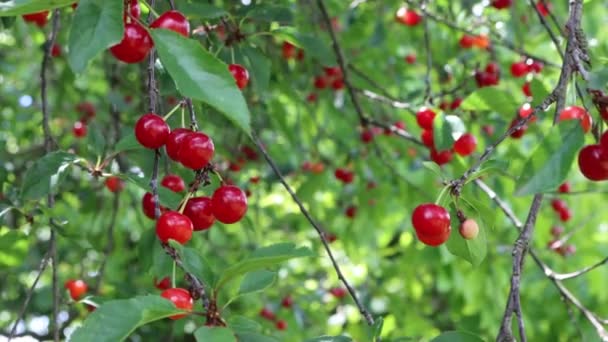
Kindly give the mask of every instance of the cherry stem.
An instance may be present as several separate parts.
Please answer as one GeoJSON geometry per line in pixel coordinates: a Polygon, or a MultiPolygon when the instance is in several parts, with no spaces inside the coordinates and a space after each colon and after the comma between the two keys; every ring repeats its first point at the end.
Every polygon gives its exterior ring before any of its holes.
{"type": "Polygon", "coordinates": [[[181,110],[181,127],[183,128],[187,127],[185,125],[185,109],[182,105],[181,110]]]}
{"type": "Polygon", "coordinates": [[[182,106],[182,102],[180,101],[177,105],[170,110],[163,118],[164,121],[167,121],[180,107],[184,108],[182,106]]]}
{"type": "Polygon", "coordinates": [[[174,259],[173,263],[172,272],[172,287],[175,288],[176,286],[176,263],[174,259]]]}
{"type": "Polygon", "coordinates": [[[235,64],[235,58],[234,47],[229,48],[231,49],[231,60],[232,64],[235,64]]]}
{"type": "Polygon", "coordinates": [[[457,216],[461,224],[466,220],[466,218],[464,214],[461,210],[457,209],[457,216]]]}
{"type": "Polygon", "coordinates": [[[441,202],[443,202],[445,195],[450,187],[449,185],[444,187],[443,187],[440,193],[435,202],[436,205],[440,205],[441,202]]]}
{"type": "Polygon", "coordinates": [[[224,184],[224,181],[222,177],[217,171],[217,169],[216,171],[214,167],[213,169],[210,170],[218,177],[218,178],[221,184],[224,184]]]}
{"type": "Polygon", "coordinates": [[[185,209],[185,207],[188,201],[192,195],[193,194],[192,192],[188,192],[185,197],[179,208],[178,212],[181,214],[182,214],[185,209]]]}

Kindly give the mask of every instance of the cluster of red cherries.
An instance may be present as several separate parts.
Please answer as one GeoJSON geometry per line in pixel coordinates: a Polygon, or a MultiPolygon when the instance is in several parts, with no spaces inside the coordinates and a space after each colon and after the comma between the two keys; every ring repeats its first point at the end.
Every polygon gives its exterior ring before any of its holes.
{"type": "MultiPolygon", "coordinates": [[[[450,215],[448,211],[443,207],[432,203],[424,203],[416,207],[413,212],[411,220],[418,240],[427,245],[435,247],[443,244],[448,240],[451,232],[450,215]]],[[[476,221],[470,218],[466,218],[460,212],[458,218],[460,221],[459,232],[464,239],[469,240],[475,239],[478,235],[479,231],[479,227],[476,221]]]]}
{"type": "Polygon", "coordinates": [[[313,84],[316,89],[321,90],[331,87],[334,90],[340,90],[344,88],[344,84],[342,72],[341,68],[337,66],[332,67],[323,67],[324,73],[315,77],[314,78],[313,84]]]}
{"type": "Polygon", "coordinates": [[[439,165],[443,165],[449,163],[453,157],[452,151],[462,156],[468,156],[476,150],[477,144],[477,139],[470,133],[463,134],[455,141],[451,150],[436,151],[434,141],[433,123],[436,114],[433,110],[423,106],[416,114],[416,121],[420,128],[422,128],[421,139],[422,143],[430,149],[430,159],[439,165]]]}
{"type": "Polygon", "coordinates": [[[93,104],[85,101],[77,104],[75,108],[76,111],[81,114],[81,118],[74,123],[72,130],[73,135],[77,138],[84,138],[87,134],[87,124],[96,116],[96,112],[95,108],[93,104]]]}
{"type": "MultiPolygon", "coordinates": [[[[575,245],[564,245],[560,238],[564,231],[564,228],[560,226],[553,226],[550,231],[553,238],[548,244],[548,248],[563,256],[572,255],[575,251],[575,245]]],[[[550,204],[562,223],[568,222],[572,218],[572,213],[566,202],[561,199],[553,199],[550,204]]],[[[558,187],[558,193],[568,193],[572,190],[569,182],[565,182],[558,187]]]]}

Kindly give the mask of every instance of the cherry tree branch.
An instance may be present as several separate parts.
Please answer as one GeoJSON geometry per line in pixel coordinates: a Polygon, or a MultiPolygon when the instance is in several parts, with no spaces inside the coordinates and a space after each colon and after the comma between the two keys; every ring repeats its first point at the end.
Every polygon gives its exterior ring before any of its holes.
{"type": "Polygon", "coordinates": [[[404,102],[382,95],[376,93],[369,90],[363,89],[356,89],[355,87],[356,92],[361,94],[372,100],[379,102],[384,103],[394,108],[401,109],[406,109],[411,111],[412,107],[411,103],[404,102]]]}
{"type": "Polygon", "coordinates": [[[293,200],[298,206],[301,212],[317,232],[324,247],[330,259],[340,281],[344,284],[363,317],[370,326],[374,324],[374,319],[367,309],[363,306],[354,289],[343,274],[340,267],[335,258],[327,240],[324,232],[320,225],[316,222],[312,216],[287,182],[279,169],[264,147],[264,146],[258,137],[254,134],[253,140],[256,145],[275,174],[279,179],[285,190],[289,193],[293,200]]]}
{"type": "Polygon", "coordinates": [[[599,267],[608,263],[608,257],[605,257],[605,258],[594,264],[577,271],[568,273],[558,273],[552,272],[549,276],[549,277],[559,281],[571,279],[581,276],[599,267]]]}
{"type": "Polygon", "coordinates": [[[423,1],[421,7],[422,12],[423,10],[423,18],[424,40],[424,46],[426,57],[426,68],[424,81],[425,85],[423,101],[425,102],[429,101],[432,97],[431,92],[431,76],[433,61],[432,53],[431,49],[430,40],[429,23],[425,16],[426,11],[427,1],[423,1]]]}
{"type": "Polygon", "coordinates": [[[107,242],[101,264],[98,271],[97,278],[98,278],[92,292],[96,294],[100,294],[101,284],[104,276],[108,258],[114,249],[114,232],[119,209],[120,207],[119,193],[118,192],[114,194],[112,209],[112,213],[110,218],[110,222],[106,230],[107,232],[107,242]]]}

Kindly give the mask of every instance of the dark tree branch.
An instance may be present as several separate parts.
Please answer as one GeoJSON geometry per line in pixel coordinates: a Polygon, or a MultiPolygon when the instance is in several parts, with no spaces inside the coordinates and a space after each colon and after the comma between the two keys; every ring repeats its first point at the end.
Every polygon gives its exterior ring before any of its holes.
{"type": "MultiPolygon", "coordinates": [[[[426,66],[425,77],[424,79],[425,83],[424,96],[423,101],[426,102],[432,99],[431,88],[431,75],[433,64],[433,60],[430,41],[429,22],[426,18],[427,17],[423,17],[424,39],[424,46],[426,57],[426,66]]],[[[421,7],[422,12],[423,10],[423,16],[425,16],[426,11],[427,1],[423,1],[421,7]]]]}
{"type": "Polygon", "coordinates": [[[368,121],[360,104],[354,88],[350,82],[349,73],[344,55],[338,42],[337,37],[333,29],[329,15],[325,6],[322,0],[317,0],[317,6],[319,7],[323,20],[331,38],[334,51],[336,55],[337,61],[342,73],[343,81],[355,109],[358,115],[361,126],[367,126],[368,121]]]}
{"type": "Polygon", "coordinates": [[[324,247],[332,263],[338,277],[347,289],[350,295],[353,299],[363,317],[370,326],[374,324],[374,320],[372,316],[359,299],[355,291],[343,274],[340,267],[335,258],[327,241],[323,230],[318,223],[314,220],[312,216],[287,182],[281,172],[264,147],[264,146],[257,136],[254,135],[253,140],[256,145],[263,155],[266,161],[272,169],[275,174],[279,179],[285,190],[289,193],[293,200],[298,206],[301,212],[317,232],[324,247]]]}
{"type": "Polygon", "coordinates": [[[185,102],[186,104],[190,115],[191,129],[195,131],[198,131],[199,129],[192,101],[190,98],[185,98],[185,102]]]}

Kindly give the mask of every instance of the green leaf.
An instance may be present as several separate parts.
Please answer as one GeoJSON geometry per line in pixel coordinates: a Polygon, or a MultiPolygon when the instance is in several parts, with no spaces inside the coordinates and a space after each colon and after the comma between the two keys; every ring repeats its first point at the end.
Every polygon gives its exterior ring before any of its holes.
{"type": "Polygon", "coordinates": [[[608,85],[608,68],[602,68],[602,69],[595,71],[595,70],[590,73],[589,86],[590,89],[605,90],[607,85],[608,85]]]}
{"type": "Polygon", "coordinates": [[[253,5],[251,9],[247,11],[246,15],[248,18],[255,19],[263,20],[272,22],[273,21],[285,23],[291,22],[293,18],[292,12],[289,8],[282,6],[278,6],[274,4],[262,4],[253,5]]]}
{"type": "Polygon", "coordinates": [[[298,47],[304,49],[306,53],[312,56],[325,66],[331,66],[336,65],[336,58],[334,54],[327,44],[314,35],[310,35],[299,32],[298,30],[292,27],[281,27],[271,32],[276,36],[281,39],[285,40],[298,47]]]}
{"type": "Polygon", "coordinates": [[[541,104],[542,101],[549,95],[549,91],[546,85],[538,78],[534,78],[530,83],[530,89],[533,96],[533,99],[530,106],[534,107],[541,104]]]}
{"type": "Polygon", "coordinates": [[[205,102],[222,113],[238,127],[250,136],[250,113],[242,93],[237,87],[234,78],[228,70],[228,66],[204,49],[198,41],[186,38],[175,32],[163,29],[156,29],[151,32],[161,62],[176,83],[177,88],[183,96],[205,102]]]}
{"type": "Polygon", "coordinates": [[[241,50],[248,62],[247,66],[250,71],[252,83],[258,94],[264,93],[268,88],[270,78],[271,62],[259,49],[250,46],[246,46],[241,50]]]}
{"type": "MultiPolygon", "coordinates": [[[[174,210],[178,208],[182,199],[182,195],[181,195],[161,186],[158,186],[159,203],[163,206],[165,206],[174,210]]],[[[127,175],[126,179],[135,184],[145,191],[150,191],[149,179],[138,177],[134,175],[127,175]]]]}
{"type": "Polygon", "coordinates": [[[75,73],[80,73],[85,69],[89,61],[95,57],[104,50],[121,41],[124,32],[123,15],[123,1],[94,0],[80,0],[72,22],[68,43],[69,50],[68,61],[71,68],[75,73]]]}
{"type": "Polygon", "coordinates": [[[439,113],[435,118],[433,124],[434,143],[437,151],[444,151],[452,148],[456,137],[458,137],[466,131],[464,124],[459,117],[452,115],[444,115],[443,113],[439,113]]]}
{"type": "Polygon", "coordinates": [[[373,330],[373,340],[376,341],[380,339],[382,331],[384,324],[384,320],[382,317],[378,317],[372,328],[373,330]]]}
{"type": "Polygon", "coordinates": [[[181,12],[189,18],[208,19],[213,19],[222,17],[228,15],[229,13],[222,9],[218,7],[208,4],[197,2],[190,3],[184,2],[180,2],[176,4],[179,11],[181,12]]]}
{"type": "Polygon", "coordinates": [[[53,190],[60,184],[62,179],[61,175],[72,165],[78,162],[80,159],[77,155],[61,151],[56,151],[48,154],[37,160],[27,171],[24,178],[21,190],[21,197],[24,199],[39,199],[53,190]]]}
{"type": "Polygon", "coordinates": [[[105,138],[101,131],[100,127],[96,124],[90,124],[88,128],[87,141],[87,145],[92,152],[96,155],[101,157],[104,153],[106,144],[105,138]]]}
{"type": "Polygon", "coordinates": [[[114,152],[116,153],[124,151],[138,149],[142,149],[144,148],[137,140],[133,131],[120,139],[117,143],[114,148],[114,152]]]}
{"type": "Polygon", "coordinates": [[[345,336],[319,336],[321,337],[317,337],[305,340],[305,342],[353,342],[352,338],[345,336]]]}
{"type": "Polygon", "coordinates": [[[282,243],[260,248],[255,251],[246,259],[236,264],[225,269],[218,281],[215,289],[218,290],[229,281],[237,277],[249,272],[265,269],[293,258],[303,257],[312,255],[312,252],[306,247],[296,248],[294,243],[282,243]]]}
{"type": "Polygon", "coordinates": [[[276,279],[276,272],[269,271],[265,270],[256,271],[247,273],[244,277],[240,285],[239,294],[245,294],[249,293],[262,291],[272,285],[276,279]]]}
{"type": "Polygon", "coordinates": [[[521,174],[518,180],[518,186],[515,194],[520,196],[550,191],[555,190],[566,178],[576,157],[577,153],[584,143],[584,133],[579,120],[569,120],[558,124],[546,135],[534,151],[524,166],[521,174]]]}
{"type": "Polygon", "coordinates": [[[236,333],[251,332],[255,332],[254,333],[262,331],[262,326],[257,322],[253,320],[246,317],[236,315],[238,316],[230,316],[228,324],[236,333]]]}
{"type": "Polygon", "coordinates": [[[12,267],[22,265],[24,260],[27,256],[29,249],[27,236],[23,231],[17,230],[0,230],[0,267],[12,267]]]}
{"type": "Polygon", "coordinates": [[[61,7],[67,6],[75,2],[72,0],[47,0],[43,1],[39,0],[12,0],[10,1],[0,2],[0,16],[13,16],[32,13],[37,12],[44,10],[48,10],[61,7]]]}
{"type": "Polygon", "coordinates": [[[471,333],[460,331],[449,331],[444,333],[432,339],[431,342],[485,342],[480,337],[471,333]]]}
{"type": "Polygon", "coordinates": [[[203,326],[198,329],[194,332],[195,340],[201,342],[237,342],[235,335],[230,328],[222,327],[213,327],[203,326]]]}
{"type": "Polygon", "coordinates": [[[459,207],[467,218],[475,219],[479,226],[479,234],[475,239],[469,240],[465,239],[459,234],[458,230],[460,223],[458,219],[456,210],[453,205],[450,205],[450,213],[452,230],[446,245],[450,253],[463,258],[474,266],[479,266],[484,259],[487,253],[487,226],[479,212],[473,205],[461,197],[459,202],[459,207]]]}
{"type": "Polygon", "coordinates": [[[146,324],[177,314],[184,312],[178,309],[168,300],[159,296],[151,295],[146,296],[140,296],[128,299],[108,301],[99,307],[86,319],[81,327],[77,329],[71,337],[71,341],[104,342],[115,342],[125,340],[135,329],[146,324]]]}
{"type": "Polygon", "coordinates": [[[244,333],[237,333],[238,341],[255,342],[279,342],[279,340],[273,337],[267,336],[262,335],[257,333],[246,332],[244,333]]]}
{"type": "Polygon", "coordinates": [[[499,113],[505,117],[512,118],[515,114],[520,105],[512,95],[510,91],[497,87],[485,87],[477,90],[464,99],[460,107],[465,110],[478,111],[490,111],[499,113]]]}
{"type": "Polygon", "coordinates": [[[176,249],[182,261],[184,269],[188,272],[194,275],[205,284],[214,284],[216,280],[216,276],[206,260],[196,249],[185,247],[174,240],[170,240],[169,245],[176,249]]]}

